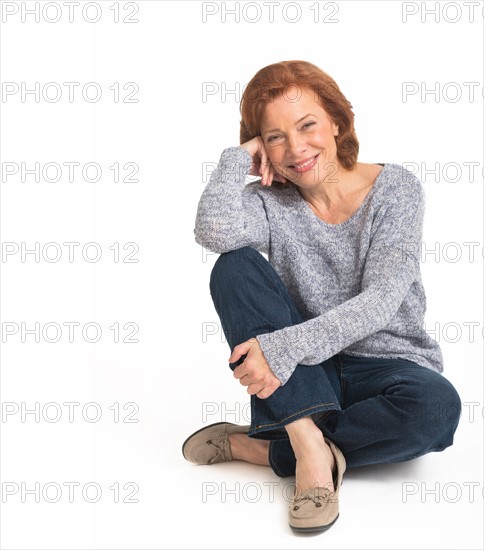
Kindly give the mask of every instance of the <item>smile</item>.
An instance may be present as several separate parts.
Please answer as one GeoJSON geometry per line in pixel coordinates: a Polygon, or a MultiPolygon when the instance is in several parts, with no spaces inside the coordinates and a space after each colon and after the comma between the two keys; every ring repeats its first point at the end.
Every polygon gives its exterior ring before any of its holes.
{"type": "Polygon", "coordinates": [[[307,171],[311,169],[315,164],[317,160],[319,154],[303,163],[299,164],[289,165],[288,167],[295,171],[299,173],[302,173],[307,171]]]}

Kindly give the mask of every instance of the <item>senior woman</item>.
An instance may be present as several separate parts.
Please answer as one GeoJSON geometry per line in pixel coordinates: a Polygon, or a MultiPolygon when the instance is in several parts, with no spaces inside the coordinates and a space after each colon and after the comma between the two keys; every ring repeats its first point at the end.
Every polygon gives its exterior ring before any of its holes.
{"type": "Polygon", "coordinates": [[[288,512],[289,526],[298,531],[324,531],[339,518],[339,491],[345,469],[371,464],[405,461],[450,447],[460,418],[461,402],[455,387],[442,375],[443,361],[440,345],[422,328],[427,303],[419,266],[425,200],[422,185],[418,178],[396,163],[359,163],[352,106],[331,77],[315,65],[302,61],[283,61],[260,69],[250,81],[241,98],[240,146],[226,148],[199,201],[194,232],[196,242],[219,255],[210,275],[210,293],[231,351],[229,365],[235,377],[251,397],[251,426],[220,422],[204,427],[187,438],[182,446],[183,457],[196,464],[212,464],[237,459],[268,466],[280,477],[295,476],[296,484],[288,512]],[[261,177],[246,184],[246,175],[261,177]]]}

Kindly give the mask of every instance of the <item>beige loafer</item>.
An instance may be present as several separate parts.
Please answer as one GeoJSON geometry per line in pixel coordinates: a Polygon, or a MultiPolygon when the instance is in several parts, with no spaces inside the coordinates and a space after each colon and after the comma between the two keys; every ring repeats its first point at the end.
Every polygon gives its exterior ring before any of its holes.
{"type": "Polygon", "coordinates": [[[339,490],[341,486],[343,475],[346,469],[346,462],[343,454],[337,446],[331,441],[325,438],[325,442],[329,445],[335,459],[336,471],[333,476],[334,492],[325,487],[313,487],[296,494],[296,490],[289,508],[289,524],[294,531],[303,532],[321,532],[326,530],[334,524],[339,516],[339,490]]]}
{"type": "Polygon", "coordinates": [[[182,449],[182,453],[185,459],[195,464],[202,464],[204,465],[230,461],[233,460],[228,435],[234,433],[248,433],[250,426],[241,426],[236,424],[225,422],[219,422],[207,426],[198,430],[188,437],[183,444],[182,449]]]}

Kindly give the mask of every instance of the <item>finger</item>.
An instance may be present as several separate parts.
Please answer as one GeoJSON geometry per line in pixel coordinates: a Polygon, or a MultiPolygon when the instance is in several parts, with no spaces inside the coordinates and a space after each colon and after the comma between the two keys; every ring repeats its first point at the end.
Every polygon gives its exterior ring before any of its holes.
{"type": "Polygon", "coordinates": [[[277,169],[280,163],[275,163],[271,162],[271,170],[270,174],[271,178],[271,182],[275,180],[278,181],[277,177],[275,176],[279,176],[277,169]]]}
{"type": "Polygon", "coordinates": [[[262,149],[260,153],[260,161],[259,172],[262,177],[263,174],[265,169],[266,163],[266,154],[264,150],[262,149]]]}
{"type": "Polygon", "coordinates": [[[286,178],[283,176],[279,170],[275,170],[275,172],[274,179],[283,183],[286,182],[286,178]]]}
{"type": "Polygon", "coordinates": [[[266,186],[270,186],[272,184],[273,174],[273,170],[272,165],[268,165],[266,172],[266,186]]]}
{"type": "Polygon", "coordinates": [[[247,374],[239,379],[239,383],[243,386],[249,386],[254,382],[251,379],[250,375],[247,374]]]}
{"type": "Polygon", "coordinates": [[[270,397],[274,392],[277,388],[274,387],[270,385],[271,386],[266,386],[256,394],[258,398],[263,399],[270,397]]]}
{"type": "Polygon", "coordinates": [[[235,346],[228,360],[229,362],[233,363],[237,361],[242,355],[247,353],[249,348],[250,348],[251,344],[247,342],[242,343],[235,346]]]}
{"type": "Polygon", "coordinates": [[[247,356],[247,354],[243,354],[237,361],[233,362],[229,362],[229,367],[233,370],[237,367],[243,364],[244,361],[247,356]]]}
{"type": "Polygon", "coordinates": [[[250,395],[255,395],[262,390],[263,390],[264,386],[264,384],[259,382],[260,383],[253,383],[249,385],[247,389],[247,393],[250,395]]]}
{"type": "Polygon", "coordinates": [[[273,165],[271,165],[271,168],[269,174],[269,185],[272,185],[273,180],[274,182],[275,174],[275,170],[273,165]]]}
{"type": "Polygon", "coordinates": [[[271,167],[272,168],[270,163],[268,159],[267,162],[264,172],[263,180],[265,183],[265,185],[270,185],[271,181],[270,176],[271,167]]]}
{"type": "Polygon", "coordinates": [[[243,386],[248,386],[255,383],[257,384],[261,384],[263,385],[268,383],[263,381],[258,373],[248,369],[245,365],[236,368],[234,371],[234,377],[238,379],[243,386]]]}
{"type": "Polygon", "coordinates": [[[262,154],[262,160],[261,167],[262,181],[261,179],[262,185],[267,185],[267,176],[268,168],[270,167],[270,163],[266,152],[263,149],[262,154]]]}
{"type": "Polygon", "coordinates": [[[241,379],[248,374],[246,365],[242,364],[243,365],[238,366],[233,370],[233,374],[234,378],[239,379],[241,379]]]}

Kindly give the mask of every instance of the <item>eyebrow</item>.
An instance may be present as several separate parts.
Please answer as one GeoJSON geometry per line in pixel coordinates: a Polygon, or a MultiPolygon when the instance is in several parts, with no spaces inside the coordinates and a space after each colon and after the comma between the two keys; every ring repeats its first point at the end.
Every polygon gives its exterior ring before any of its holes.
{"type": "MultiPolygon", "coordinates": [[[[264,134],[271,133],[269,132],[282,131],[278,128],[275,128],[268,130],[262,133],[264,134]]],[[[296,124],[297,124],[309,116],[316,116],[310,113],[304,116],[295,123],[296,124]]]]}

